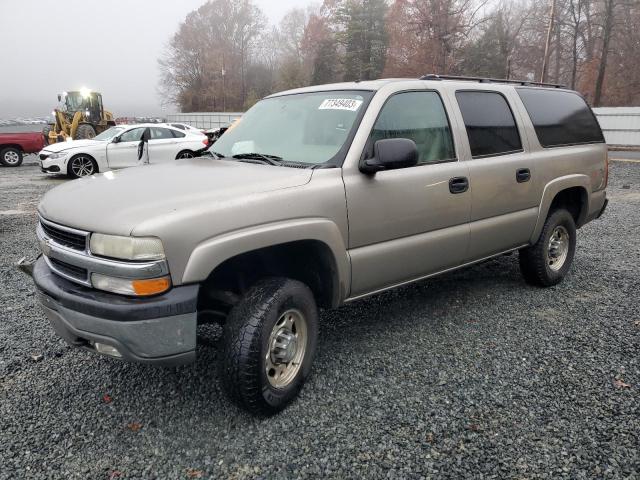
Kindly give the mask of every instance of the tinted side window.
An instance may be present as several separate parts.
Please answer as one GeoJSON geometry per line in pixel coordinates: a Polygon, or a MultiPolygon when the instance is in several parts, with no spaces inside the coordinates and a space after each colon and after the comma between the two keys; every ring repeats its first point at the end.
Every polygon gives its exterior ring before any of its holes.
{"type": "Polygon", "coordinates": [[[461,110],[470,144],[472,157],[488,156],[514,152],[522,150],[522,144],[513,114],[505,98],[500,94],[496,92],[466,91],[460,91],[455,94],[461,110]]]}
{"type": "Polygon", "coordinates": [[[393,138],[407,138],[413,140],[417,145],[419,156],[419,163],[431,163],[456,159],[452,136],[447,116],[442,101],[436,92],[404,92],[392,96],[383,107],[371,133],[369,144],[369,154],[372,155],[373,144],[378,140],[393,138]]]}
{"type": "Polygon", "coordinates": [[[187,135],[185,133],[175,130],[171,130],[171,132],[174,138],[183,138],[187,135]]]}
{"type": "Polygon", "coordinates": [[[518,88],[517,91],[524,104],[533,124],[540,143],[544,147],[586,143],[605,142],[597,120],[582,97],[573,92],[528,88],[518,88]]]}

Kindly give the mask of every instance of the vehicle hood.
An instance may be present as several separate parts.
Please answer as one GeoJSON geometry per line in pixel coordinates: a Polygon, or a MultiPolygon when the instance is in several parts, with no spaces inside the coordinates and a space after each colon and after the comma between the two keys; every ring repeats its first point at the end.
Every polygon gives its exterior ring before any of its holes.
{"type": "Polygon", "coordinates": [[[311,180],[312,170],[220,160],[209,158],[195,158],[162,165],[149,165],[109,172],[68,182],[51,190],[45,194],[38,208],[39,213],[46,219],[64,225],[87,231],[119,235],[130,235],[134,228],[144,222],[154,220],[162,222],[172,215],[184,216],[205,208],[212,211],[223,204],[234,202],[240,213],[243,208],[260,201],[260,196],[268,192],[304,185],[311,180]]]}
{"type": "Polygon", "coordinates": [[[75,148],[84,148],[91,147],[99,145],[103,145],[106,143],[104,141],[94,140],[74,140],[72,141],[67,141],[55,143],[47,146],[43,149],[43,152],[57,153],[63,151],[69,150],[75,148]]]}

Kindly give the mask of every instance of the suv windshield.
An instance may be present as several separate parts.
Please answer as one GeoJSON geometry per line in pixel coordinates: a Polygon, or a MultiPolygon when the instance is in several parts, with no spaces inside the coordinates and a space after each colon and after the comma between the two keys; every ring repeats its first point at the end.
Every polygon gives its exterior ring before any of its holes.
{"type": "Polygon", "coordinates": [[[362,115],[373,93],[368,91],[330,91],[280,96],[262,100],[253,107],[216,142],[214,148],[217,154],[227,157],[240,157],[253,154],[278,158],[285,162],[294,162],[312,165],[323,164],[335,159],[344,148],[350,133],[357,127],[356,122],[362,115]]]}
{"type": "Polygon", "coordinates": [[[109,141],[122,132],[126,129],[122,127],[113,127],[111,128],[110,128],[93,138],[93,140],[109,141]]]}

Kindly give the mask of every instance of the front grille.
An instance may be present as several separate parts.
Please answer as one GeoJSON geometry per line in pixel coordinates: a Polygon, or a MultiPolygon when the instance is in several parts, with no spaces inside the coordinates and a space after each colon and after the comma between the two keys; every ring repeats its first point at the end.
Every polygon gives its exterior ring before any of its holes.
{"type": "Polygon", "coordinates": [[[88,276],[88,272],[86,269],[69,264],[53,258],[48,258],[52,266],[58,272],[74,278],[79,280],[86,281],[88,276]]]}
{"type": "Polygon", "coordinates": [[[41,226],[45,234],[57,243],[72,249],[82,251],[86,250],[87,236],[82,234],[76,233],[56,227],[49,223],[42,221],[41,226]]]}

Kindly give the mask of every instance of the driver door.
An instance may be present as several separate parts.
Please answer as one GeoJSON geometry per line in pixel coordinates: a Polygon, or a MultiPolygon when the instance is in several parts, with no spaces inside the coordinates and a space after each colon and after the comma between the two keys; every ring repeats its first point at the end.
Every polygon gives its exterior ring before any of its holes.
{"type": "Polygon", "coordinates": [[[352,279],[351,298],[410,281],[460,265],[465,259],[469,241],[470,195],[468,188],[468,168],[465,162],[458,160],[452,130],[440,95],[435,91],[406,91],[393,94],[383,106],[367,142],[364,158],[373,157],[373,144],[378,140],[389,138],[407,138],[415,141],[419,155],[418,165],[412,167],[378,172],[374,175],[368,175],[356,170],[344,175],[349,223],[349,252],[352,264],[352,279]]]}
{"type": "Polygon", "coordinates": [[[138,148],[143,134],[147,127],[138,127],[126,131],[118,137],[120,141],[110,143],[107,148],[107,158],[109,169],[125,168],[138,165],[138,148]]]}

